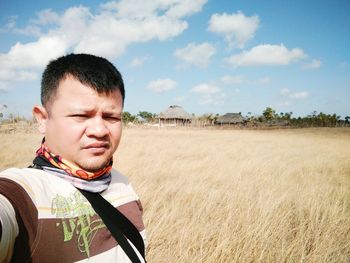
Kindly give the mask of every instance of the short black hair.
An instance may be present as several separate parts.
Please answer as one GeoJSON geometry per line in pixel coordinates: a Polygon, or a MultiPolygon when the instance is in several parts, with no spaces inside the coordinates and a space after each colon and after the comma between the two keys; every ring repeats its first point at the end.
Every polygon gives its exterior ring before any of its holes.
{"type": "Polygon", "coordinates": [[[125,98],[125,92],[123,80],[121,74],[113,64],[104,58],[89,54],[69,54],[50,61],[43,73],[41,84],[41,102],[44,107],[47,107],[49,102],[56,93],[59,86],[60,82],[69,76],[72,76],[83,84],[88,86],[100,93],[109,93],[116,90],[119,90],[121,94],[123,103],[125,98]]]}

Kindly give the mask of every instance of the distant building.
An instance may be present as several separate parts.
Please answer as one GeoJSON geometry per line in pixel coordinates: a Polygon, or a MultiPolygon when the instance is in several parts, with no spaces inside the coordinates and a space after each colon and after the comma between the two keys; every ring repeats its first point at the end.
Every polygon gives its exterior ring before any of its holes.
{"type": "Polygon", "coordinates": [[[181,126],[186,125],[191,123],[192,117],[189,113],[188,113],[180,106],[176,105],[172,105],[167,109],[159,114],[158,117],[160,126],[181,126]]]}
{"type": "Polygon", "coordinates": [[[246,119],[240,114],[242,113],[226,113],[225,115],[219,116],[215,122],[215,124],[220,125],[237,125],[244,124],[246,123],[246,119]]]}

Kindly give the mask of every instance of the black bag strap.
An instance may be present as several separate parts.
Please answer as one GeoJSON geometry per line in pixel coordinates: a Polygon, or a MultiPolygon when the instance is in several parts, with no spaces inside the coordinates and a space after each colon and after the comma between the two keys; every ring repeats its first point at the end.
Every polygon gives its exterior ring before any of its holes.
{"type": "Polygon", "coordinates": [[[142,263],[134,250],[129,243],[127,239],[129,239],[137,249],[142,256],[146,263],[145,254],[145,249],[143,239],[139,232],[133,224],[120,212],[114,207],[98,193],[94,193],[83,190],[77,188],[84,196],[90,203],[95,211],[100,217],[113,236],[133,263],[142,263]]]}

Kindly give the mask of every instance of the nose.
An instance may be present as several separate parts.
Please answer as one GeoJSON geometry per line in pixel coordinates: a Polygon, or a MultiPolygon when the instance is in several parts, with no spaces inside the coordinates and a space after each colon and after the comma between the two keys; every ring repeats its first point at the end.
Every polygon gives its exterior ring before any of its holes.
{"type": "Polygon", "coordinates": [[[103,118],[95,116],[97,117],[90,119],[90,120],[86,129],[86,134],[88,137],[92,137],[101,138],[105,137],[109,132],[107,125],[107,124],[103,118]]]}

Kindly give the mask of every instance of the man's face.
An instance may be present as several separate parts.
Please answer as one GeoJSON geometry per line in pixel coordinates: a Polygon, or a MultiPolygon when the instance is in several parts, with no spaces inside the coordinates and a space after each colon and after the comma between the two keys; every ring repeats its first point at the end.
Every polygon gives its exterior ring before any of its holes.
{"type": "Polygon", "coordinates": [[[93,172],[103,168],[109,161],[118,146],[121,137],[122,125],[121,121],[122,109],[122,97],[119,90],[114,91],[108,94],[103,93],[99,94],[94,90],[72,77],[68,77],[60,82],[57,92],[49,103],[49,109],[45,110],[47,115],[43,122],[43,130],[47,145],[51,152],[64,158],[85,170],[93,172]]]}

